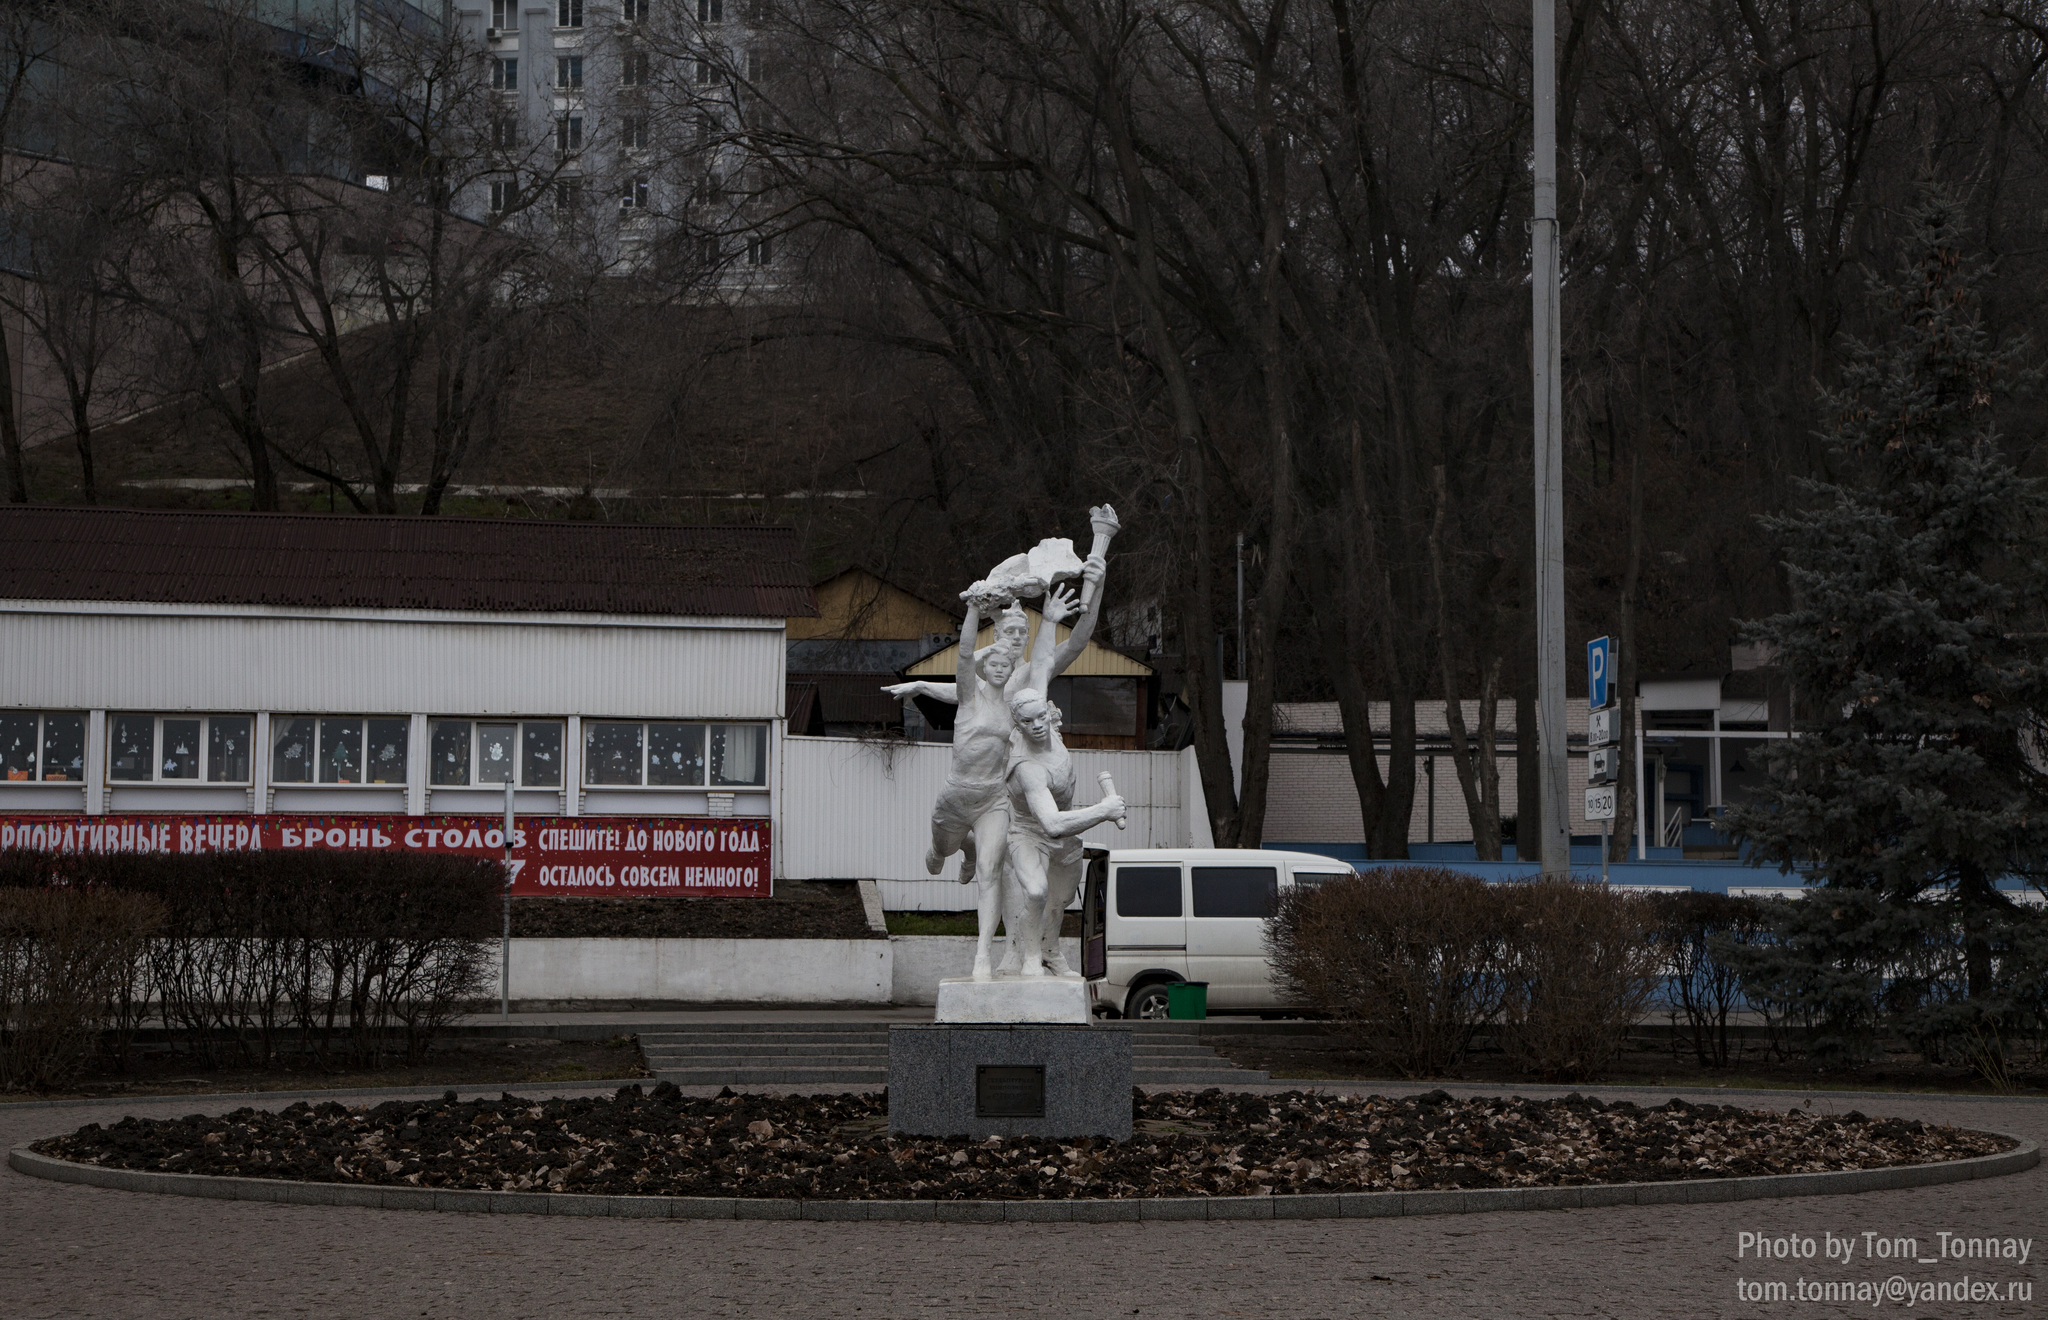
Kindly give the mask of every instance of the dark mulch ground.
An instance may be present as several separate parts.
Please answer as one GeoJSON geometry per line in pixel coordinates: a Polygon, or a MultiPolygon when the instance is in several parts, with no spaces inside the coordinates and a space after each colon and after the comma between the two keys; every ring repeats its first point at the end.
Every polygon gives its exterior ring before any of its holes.
{"type": "Polygon", "coordinates": [[[1175,1093],[1133,1097],[1139,1132],[1129,1143],[988,1138],[896,1139],[886,1135],[886,1100],[867,1095],[685,1097],[665,1082],[646,1095],[637,1084],[610,1098],[535,1101],[507,1094],[495,1101],[391,1101],[369,1109],[299,1103],[277,1114],[245,1108],[224,1117],[92,1124],[34,1147],[50,1156],[120,1168],[322,1181],[502,1190],[845,1199],[1112,1198],[1583,1184],[1824,1171],[1921,1163],[1993,1153],[2012,1145],[2000,1136],[1914,1122],[1816,1114],[1800,1107],[1783,1114],[1672,1101],[1653,1108],[1572,1096],[1560,1101],[1452,1097],[1440,1091],[1410,1098],[1175,1093]]]}
{"type": "Polygon", "coordinates": [[[469,1040],[443,1038],[417,1065],[394,1061],[378,1067],[348,1065],[336,1060],[286,1053],[265,1069],[227,1059],[213,1067],[185,1052],[137,1053],[123,1070],[96,1061],[79,1075],[46,1093],[0,1093],[0,1103],[35,1100],[462,1085],[508,1086],[536,1082],[574,1082],[650,1076],[636,1038],[624,1035],[604,1041],[569,1041],[549,1039],[469,1040]]]}
{"type": "Polygon", "coordinates": [[[869,927],[855,884],[780,881],[772,898],[555,898],[533,897],[512,900],[512,935],[520,937],[847,939],[885,938],[869,927]]]}

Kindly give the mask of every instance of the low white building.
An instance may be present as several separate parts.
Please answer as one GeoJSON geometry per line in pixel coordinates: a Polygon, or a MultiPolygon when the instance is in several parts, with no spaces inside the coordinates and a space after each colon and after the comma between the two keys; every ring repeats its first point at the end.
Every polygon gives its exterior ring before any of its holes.
{"type": "Polygon", "coordinates": [[[187,813],[206,817],[494,815],[511,781],[521,816],[726,820],[777,821],[784,692],[784,618],[814,610],[794,532],[774,527],[696,527],[434,518],[170,512],[13,506],[0,509],[0,819],[187,813]]]}

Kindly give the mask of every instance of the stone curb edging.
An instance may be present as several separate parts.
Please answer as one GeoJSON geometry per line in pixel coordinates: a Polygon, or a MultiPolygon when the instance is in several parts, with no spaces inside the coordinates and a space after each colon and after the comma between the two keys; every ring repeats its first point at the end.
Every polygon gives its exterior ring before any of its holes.
{"type": "Polygon", "coordinates": [[[1091,1199],[1015,1201],[830,1200],[682,1197],[515,1192],[356,1185],[116,1169],[61,1160],[19,1146],[9,1152],[8,1165],[19,1173],[58,1181],[133,1191],[245,1201],[434,1211],[703,1220],[891,1221],[964,1223],[1367,1218],[1520,1210],[1587,1209],[1610,1206],[1689,1204],[1903,1189],[2000,1176],[2033,1168],[2040,1162],[2039,1142],[2027,1139],[2008,1152],[1956,1161],[1865,1170],[1651,1183],[1406,1192],[1303,1194],[1252,1197],[1091,1199]]]}

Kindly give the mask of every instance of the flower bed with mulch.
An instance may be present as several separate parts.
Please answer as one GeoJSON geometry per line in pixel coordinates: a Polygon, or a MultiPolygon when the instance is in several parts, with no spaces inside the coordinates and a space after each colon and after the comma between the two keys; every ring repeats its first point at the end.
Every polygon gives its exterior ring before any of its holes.
{"type": "Polygon", "coordinates": [[[1653,1108],[1595,1099],[1454,1098],[1440,1091],[1399,1099],[1291,1093],[1261,1097],[1215,1091],[1134,1096],[1137,1132],[1132,1141],[889,1137],[884,1099],[868,1095],[686,1097],[666,1082],[647,1093],[632,1085],[611,1098],[390,1101],[368,1109],[298,1103],[276,1113],[245,1108],[221,1117],[122,1121],[35,1143],[41,1154],[82,1163],[147,1171],[501,1191],[830,1199],[1112,1198],[1556,1186],[1838,1171],[1945,1161],[1998,1153],[2014,1143],[1997,1135],[1903,1120],[1792,1111],[1782,1114],[1673,1100],[1653,1108]]]}

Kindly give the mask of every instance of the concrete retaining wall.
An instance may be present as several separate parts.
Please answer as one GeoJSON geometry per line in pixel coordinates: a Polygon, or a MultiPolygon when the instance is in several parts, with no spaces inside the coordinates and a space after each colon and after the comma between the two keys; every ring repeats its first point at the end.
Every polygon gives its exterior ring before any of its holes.
{"type": "MultiPolygon", "coordinates": [[[[971,975],[976,939],[970,936],[891,936],[887,942],[894,948],[891,1000],[898,1005],[935,1005],[938,983],[942,977],[971,975]]],[[[1070,963],[1079,967],[1079,939],[1067,938],[1061,941],[1062,950],[1070,963]]],[[[1002,943],[999,939],[994,954],[999,960],[1002,955],[1002,943]]]]}
{"type": "Polygon", "coordinates": [[[725,1003],[887,1004],[892,998],[894,940],[812,940],[637,938],[522,938],[511,940],[510,993],[515,1001],[559,1003],[578,1000],[725,1003]]]}

